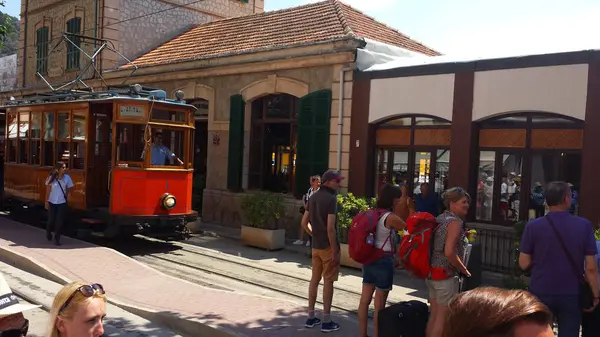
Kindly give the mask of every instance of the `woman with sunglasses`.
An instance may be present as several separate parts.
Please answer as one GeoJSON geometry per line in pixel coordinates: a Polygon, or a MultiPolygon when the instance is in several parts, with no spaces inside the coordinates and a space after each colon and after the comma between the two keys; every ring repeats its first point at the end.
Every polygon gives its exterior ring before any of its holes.
{"type": "MultiPolygon", "coordinates": [[[[310,182],[311,186],[303,197],[303,205],[300,210],[300,213],[303,214],[310,198],[313,194],[319,190],[321,182],[320,176],[316,175],[310,178],[310,182]]],[[[302,226],[300,228],[299,239],[294,242],[295,245],[300,245],[304,244],[304,239],[306,232],[302,226]]],[[[308,241],[306,241],[306,246],[309,247],[311,246],[311,237],[309,234],[308,241]]]]}
{"type": "Polygon", "coordinates": [[[106,315],[106,298],[104,288],[99,284],[87,284],[80,282],[74,282],[65,286],[59,291],[54,299],[50,315],[50,329],[49,337],[99,337],[104,334],[103,321],[106,315]]]}

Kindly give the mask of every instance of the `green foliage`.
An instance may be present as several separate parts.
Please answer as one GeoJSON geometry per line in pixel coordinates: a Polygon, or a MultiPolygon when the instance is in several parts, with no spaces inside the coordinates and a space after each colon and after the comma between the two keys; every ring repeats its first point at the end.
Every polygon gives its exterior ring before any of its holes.
{"type": "Polygon", "coordinates": [[[251,227],[274,230],[278,228],[278,222],[284,215],[284,209],[283,198],[279,195],[261,191],[242,196],[241,207],[243,215],[246,221],[246,225],[251,227]]]}
{"type": "MultiPolygon", "coordinates": [[[[14,17],[0,11],[0,57],[3,56],[14,54],[17,52],[19,39],[19,23],[18,18],[14,17]]],[[[0,6],[4,7],[4,1],[0,1],[0,6]]]]}
{"type": "Polygon", "coordinates": [[[596,241],[600,241],[600,229],[596,229],[594,232],[595,237],[596,241]]]}
{"type": "Polygon", "coordinates": [[[503,279],[503,284],[505,288],[512,289],[520,289],[527,290],[528,288],[526,281],[526,277],[528,276],[528,273],[521,270],[518,264],[519,248],[520,244],[520,240],[523,234],[527,221],[523,220],[514,223],[513,225],[515,236],[514,248],[515,252],[514,259],[514,268],[508,276],[503,279]]]}
{"type": "Polygon", "coordinates": [[[351,226],[352,219],[356,216],[359,212],[367,210],[375,206],[376,198],[355,197],[352,193],[343,194],[337,194],[338,208],[338,224],[340,228],[347,229],[351,226]]]}
{"type": "Polygon", "coordinates": [[[206,179],[205,175],[200,175],[200,174],[193,178],[192,189],[192,208],[197,211],[201,214],[202,210],[203,200],[203,192],[206,183],[206,179]]]}

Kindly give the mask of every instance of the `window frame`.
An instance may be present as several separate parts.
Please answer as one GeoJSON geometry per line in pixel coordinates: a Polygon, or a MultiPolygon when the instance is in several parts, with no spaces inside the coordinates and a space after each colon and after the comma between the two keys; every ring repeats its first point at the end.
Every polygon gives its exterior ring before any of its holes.
{"type": "Polygon", "coordinates": [[[43,115],[41,111],[31,111],[29,117],[30,122],[29,125],[28,157],[28,161],[29,165],[33,165],[40,166],[42,162],[42,144],[43,122],[43,115]],[[39,137],[32,137],[33,123],[34,116],[39,116],[39,129],[40,127],[39,137]],[[38,163],[33,163],[33,158],[32,149],[35,145],[33,143],[38,142],[37,148],[38,150],[38,163]]]}
{"type": "MultiPolygon", "coordinates": [[[[503,166],[502,156],[506,154],[522,154],[522,160],[521,189],[519,199],[519,221],[528,221],[530,206],[530,195],[533,185],[531,181],[532,171],[532,159],[534,155],[542,153],[572,153],[581,154],[583,149],[565,148],[531,148],[532,131],[537,129],[558,130],[584,130],[584,122],[575,118],[558,114],[543,112],[527,111],[496,116],[479,122],[475,125],[477,151],[474,159],[478,168],[479,167],[481,151],[495,151],[495,163],[494,182],[501,182],[503,166]],[[499,146],[479,146],[480,131],[490,129],[526,130],[525,146],[519,148],[499,146]],[[533,119],[540,117],[550,117],[558,120],[562,119],[569,122],[562,124],[556,122],[550,123],[534,123],[533,119]],[[518,122],[510,125],[501,121],[511,117],[524,117],[525,121],[518,122]]],[[[470,209],[468,220],[504,226],[511,226],[516,221],[500,219],[499,215],[501,184],[495,183],[493,188],[492,217],[490,221],[476,219],[476,205],[470,209]]],[[[479,176],[478,170],[474,170],[469,190],[476,193],[479,176]]],[[[562,173],[563,168],[559,167],[562,173]]]]}
{"type": "Polygon", "coordinates": [[[42,26],[36,30],[36,71],[42,75],[47,75],[48,73],[49,54],[50,34],[50,26],[42,26]]]}
{"type": "MultiPolygon", "coordinates": [[[[81,38],[78,36],[69,36],[69,38],[74,44],[67,43],[66,54],[66,71],[72,71],[81,69],[81,51],[78,49],[81,48],[81,38]]],[[[74,17],[66,21],[66,34],[81,35],[82,23],[83,21],[81,17],[74,17]]]]}

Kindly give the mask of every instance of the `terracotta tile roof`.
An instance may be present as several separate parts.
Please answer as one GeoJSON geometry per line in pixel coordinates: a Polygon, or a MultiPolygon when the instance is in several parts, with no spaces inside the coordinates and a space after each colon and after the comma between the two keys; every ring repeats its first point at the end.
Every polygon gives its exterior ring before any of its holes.
{"type": "Polygon", "coordinates": [[[197,26],[134,60],[135,65],[146,66],[179,62],[274,49],[299,45],[307,45],[362,37],[398,46],[427,55],[439,55],[439,53],[351,7],[337,0],[327,0],[319,2],[287,9],[225,19],[197,26]]]}

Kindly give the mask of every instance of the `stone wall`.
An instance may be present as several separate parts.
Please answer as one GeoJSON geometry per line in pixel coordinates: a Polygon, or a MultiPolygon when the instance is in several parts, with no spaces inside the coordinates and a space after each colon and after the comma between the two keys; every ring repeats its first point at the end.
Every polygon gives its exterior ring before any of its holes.
{"type": "Polygon", "coordinates": [[[8,56],[0,57],[0,92],[13,90],[17,85],[17,54],[9,55],[8,56]]]}

